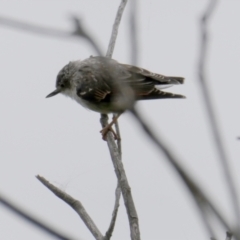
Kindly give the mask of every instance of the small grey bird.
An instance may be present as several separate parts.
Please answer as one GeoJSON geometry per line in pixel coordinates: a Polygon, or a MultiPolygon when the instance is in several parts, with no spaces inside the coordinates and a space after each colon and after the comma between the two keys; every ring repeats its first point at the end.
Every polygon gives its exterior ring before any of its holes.
{"type": "Polygon", "coordinates": [[[105,57],[98,56],[94,57],[91,57],[82,61],[79,60],[71,62],[62,68],[57,76],[56,85],[56,89],[46,97],[48,98],[54,96],[59,93],[61,93],[75,100],[83,106],[94,111],[104,114],[111,113],[117,113],[117,115],[109,125],[102,129],[103,140],[109,130],[113,131],[111,127],[122,113],[130,107],[126,104],[121,104],[121,100],[128,98],[132,94],[135,100],[145,100],[171,98],[186,98],[182,95],[165,92],[159,89],[169,87],[175,84],[181,84],[184,82],[184,78],[180,77],[170,77],[150,72],[150,71],[135,66],[119,63],[115,60],[105,57]]]}

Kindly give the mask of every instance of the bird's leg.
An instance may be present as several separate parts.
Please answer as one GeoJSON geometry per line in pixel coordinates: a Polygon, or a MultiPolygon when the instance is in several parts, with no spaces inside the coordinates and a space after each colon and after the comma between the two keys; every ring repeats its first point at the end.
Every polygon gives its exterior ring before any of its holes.
{"type": "Polygon", "coordinates": [[[121,113],[118,113],[117,115],[113,117],[112,121],[99,132],[102,134],[103,141],[104,139],[106,142],[106,138],[108,131],[111,131],[113,134],[116,141],[118,138],[119,138],[115,132],[112,127],[112,125],[116,123],[117,119],[120,117],[121,113]]]}

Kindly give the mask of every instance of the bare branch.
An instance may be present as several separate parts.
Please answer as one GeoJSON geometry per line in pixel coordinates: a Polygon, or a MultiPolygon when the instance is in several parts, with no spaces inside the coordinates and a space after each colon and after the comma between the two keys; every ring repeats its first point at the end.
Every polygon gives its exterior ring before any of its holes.
{"type": "Polygon", "coordinates": [[[46,27],[43,27],[35,25],[20,21],[11,19],[6,17],[0,17],[0,24],[8,27],[13,28],[17,30],[26,31],[32,33],[43,35],[51,37],[62,38],[67,38],[71,36],[71,33],[69,32],[55,29],[46,27]]]}
{"type": "Polygon", "coordinates": [[[100,231],[99,231],[97,227],[91,218],[86,211],[81,202],[75,199],[68,194],[59,189],[52,184],[50,183],[44,178],[38,175],[37,174],[36,178],[51,191],[58,197],[74,209],[80,217],[87,227],[94,237],[98,240],[103,240],[104,238],[100,231]]]}
{"type": "MultiPolygon", "coordinates": [[[[115,124],[114,124],[117,136],[118,136],[117,142],[118,150],[120,158],[121,160],[122,158],[122,150],[121,139],[121,135],[118,121],[117,120],[115,124]]],[[[117,115],[118,114],[114,114],[113,117],[116,117],[117,115]]]]}
{"type": "Polygon", "coordinates": [[[114,49],[118,32],[118,30],[121,20],[123,12],[127,3],[127,0],[122,0],[120,6],[119,6],[117,14],[115,20],[112,30],[112,32],[106,55],[106,57],[112,58],[112,56],[114,49]]]}
{"type": "MultiPolygon", "coordinates": [[[[121,159],[119,152],[119,150],[116,145],[113,136],[113,135],[110,131],[107,135],[107,140],[108,146],[117,177],[120,185],[123,196],[124,201],[126,208],[130,226],[131,238],[133,240],[140,240],[140,233],[137,214],[132,196],[131,191],[125,172],[121,159]]],[[[121,20],[124,9],[127,3],[127,0],[122,0],[118,9],[118,10],[113,27],[111,37],[106,56],[107,57],[111,58],[113,53],[118,32],[119,25],[121,20]]],[[[103,128],[108,124],[108,116],[105,114],[101,114],[101,122],[103,128]]]]}
{"type": "Polygon", "coordinates": [[[42,222],[31,216],[27,213],[16,206],[8,200],[7,201],[4,197],[0,196],[0,203],[5,206],[8,210],[12,211],[12,212],[26,221],[30,223],[36,227],[42,230],[50,235],[54,236],[56,238],[63,240],[70,240],[70,238],[66,236],[65,236],[52,228],[51,228],[42,222]]]}
{"type": "Polygon", "coordinates": [[[233,209],[236,219],[236,223],[240,229],[240,211],[237,194],[231,174],[228,162],[227,156],[222,139],[220,134],[220,130],[215,113],[212,101],[210,92],[208,86],[208,81],[206,77],[206,59],[208,47],[208,36],[209,38],[208,29],[208,22],[214,11],[218,0],[210,0],[208,5],[201,19],[200,25],[201,31],[201,37],[202,35],[198,67],[199,75],[199,80],[203,95],[203,99],[209,119],[209,121],[215,142],[219,157],[220,162],[223,170],[230,194],[232,202],[233,209]]]}
{"type": "Polygon", "coordinates": [[[226,233],[226,240],[231,240],[233,235],[231,234],[233,233],[227,232],[226,233]]]}
{"type": "MultiPolygon", "coordinates": [[[[140,234],[137,214],[133,200],[131,193],[131,191],[125,172],[117,147],[114,140],[113,135],[110,131],[107,135],[107,140],[108,146],[113,164],[115,169],[115,172],[119,181],[124,201],[126,208],[130,226],[131,238],[133,240],[140,240],[140,234]]],[[[106,114],[102,114],[101,117],[101,123],[103,127],[107,124],[108,120],[108,116],[106,114]]]]}
{"type": "Polygon", "coordinates": [[[139,51],[138,50],[138,46],[137,29],[137,12],[138,7],[137,0],[131,0],[130,3],[130,34],[131,48],[130,46],[131,52],[131,62],[133,65],[137,65],[139,57],[138,56],[139,51]]]}
{"type": "Polygon", "coordinates": [[[49,37],[54,37],[60,39],[66,39],[78,37],[79,38],[85,38],[91,45],[98,55],[103,56],[102,52],[101,52],[100,48],[90,35],[89,35],[83,27],[80,20],[76,16],[72,16],[72,18],[75,28],[73,32],[64,31],[46,27],[43,27],[12,19],[4,17],[0,17],[0,24],[9,27],[13,28],[17,30],[25,31],[30,33],[42,35],[49,37]]]}
{"type": "MultiPolygon", "coordinates": [[[[131,47],[132,51],[131,54],[131,60],[132,64],[137,65],[138,54],[137,41],[136,22],[136,9],[137,7],[136,0],[131,0],[131,4],[130,23],[130,33],[131,47]]],[[[119,125],[117,120],[116,122],[115,125],[116,132],[118,136],[117,143],[118,148],[120,157],[122,158],[122,154],[121,137],[119,125]]],[[[113,115],[116,116],[116,114],[113,115]]]]}
{"type": "Polygon", "coordinates": [[[238,233],[234,231],[232,227],[230,227],[230,224],[225,220],[223,216],[220,212],[211,202],[207,197],[206,195],[189,175],[178,162],[176,157],[173,156],[171,152],[160,138],[155,135],[154,133],[141,117],[136,109],[132,109],[131,111],[134,116],[137,120],[145,132],[162,153],[163,152],[169,162],[173,167],[179,175],[185,184],[188,188],[192,196],[196,202],[201,211],[205,211],[210,213],[210,212],[214,214],[223,226],[226,230],[227,229],[232,232],[236,239],[240,240],[240,237],[238,233]]]}
{"type": "Polygon", "coordinates": [[[103,54],[99,46],[98,46],[96,41],[94,41],[94,40],[84,28],[80,20],[80,19],[75,16],[72,17],[72,18],[74,22],[75,26],[75,32],[74,30],[73,35],[77,36],[78,37],[82,37],[86,39],[91,45],[96,52],[99,56],[103,56],[103,54]]]}
{"type": "Polygon", "coordinates": [[[121,194],[121,190],[120,185],[118,182],[117,187],[115,193],[115,200],[114,209],[112,214],[112,218],[110,223],[109,228],[106,233],[105,236],[104,240],[109,240],[111,238],[114,228],[117,216],[119,205],[121,194]]]}
{"type": "Polygon", "coordinates": [[[208,212],[205,206],[204,207],[205,203],[204,202],[202,207],[200,207],[201,203],[202,202],[197,203],[195,200],[195,202],[197,205],[197,209],[198,209],[200,214],[202,218],[202,221],[205,226],[205,228],[207,231],[209,235],[210,237],[211,235],[211,240],[216,240],[216,234],[210,222],[210,220],[208,216],[208,212]]]}

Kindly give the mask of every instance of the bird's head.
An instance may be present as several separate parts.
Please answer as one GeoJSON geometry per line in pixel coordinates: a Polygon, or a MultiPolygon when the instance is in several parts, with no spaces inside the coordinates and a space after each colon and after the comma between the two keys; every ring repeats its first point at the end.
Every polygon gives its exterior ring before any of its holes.
{"type": "Polygon", "coordinates": [[[47,98],[52,97],[58,94],[59,93],[63,93],[63,94],[68,91],[71,87],[70,77],[71,75],[71,61],[70,63],[63,67],[63,69],[61,69],[57,76],[56,83],[56,89],[52,92],[45,97],[47,98]]]}

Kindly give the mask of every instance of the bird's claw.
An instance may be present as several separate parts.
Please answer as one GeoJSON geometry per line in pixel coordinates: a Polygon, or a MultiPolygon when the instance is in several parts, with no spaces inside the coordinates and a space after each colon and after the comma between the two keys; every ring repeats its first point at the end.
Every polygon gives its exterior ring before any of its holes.
{"type": "Polygon", "coordinates": [[[113,129],[112,126],[107,125],[107,126],[103,128],[100,132],[102,134],[102,138],[105,142],[107,138],[107,133],[110,131],[113,133],[114,137],[115,140],[119,140],[119,137],[118,136],[113,129]]]}

